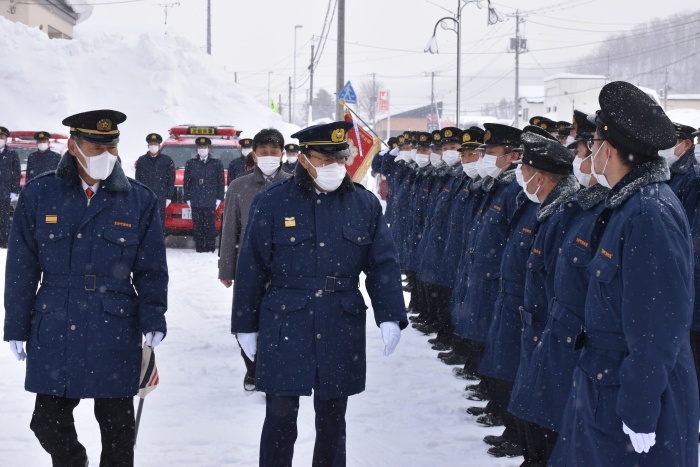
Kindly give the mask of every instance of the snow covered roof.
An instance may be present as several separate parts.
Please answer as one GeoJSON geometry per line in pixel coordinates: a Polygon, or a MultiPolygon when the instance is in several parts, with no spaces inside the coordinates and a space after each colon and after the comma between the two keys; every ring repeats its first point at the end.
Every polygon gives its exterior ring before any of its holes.
{"type": "Polygon", "coordinates": [[[674,122],[675,122],[695,127],[696,128],[700,128],[700,110],[696,109],[675,109],[667,112],[668,117],[674,122]]]}
{"type": "Polygon", "coordinates": [[[700,94],[668,94],[668,99],[671,100],[700,100],[700,94]]]}
{"type": "Polygon", "coordinates": [[[607,76],[601,75],[578,74],[570,73],[558,73],[544,78],[544,82],[546,82],[561,79],[592,79],[605,80],[607,76]]]}

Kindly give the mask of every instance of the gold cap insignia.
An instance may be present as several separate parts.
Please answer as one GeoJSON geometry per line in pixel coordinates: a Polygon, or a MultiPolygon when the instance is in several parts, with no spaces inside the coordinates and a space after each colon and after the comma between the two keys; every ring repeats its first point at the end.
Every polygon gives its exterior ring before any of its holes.
{"type": "Polygon", "coordinates": [[[433,138],[433,139],[437,141],[441,140],[441,135],[439,134],[435,134],[433,138]]]}
{"type": "Polygon", "coordinates": [[[338,128],[332,132],[331,138],[332,142],[339,143],[337,142],[342,142],[345,138],[345,130],[342,128],[338,128]]]}
{"type": "Polygon", "coordinates": [[[156,140],[156,138],[157,140],[156,135],[151,135],[151,139],[154,140],[156,140]]]}
{"type": "Polygon", "coordinates": [[[451,130],[446,130],[445,133],[445,137],[452,137],[453,133],[451,130]]]}
{"type": "Polygon", "coordinates": [[[463,138],[463,142],[466,142],[464,143],[471,141],[471,135],[468,133],[464,133],[463,138]]]}
{"type": "Polygon", "coordinates": [[[427,141],[427,137],[425,135],[421,135],[420,137],[420,141],[423,142],[427,141]]]}
{"type": "Polygon", "coordinates": [[[538,125],[540,121],[540,119],[538,118],[534,118],[532,124],[534,125],[538,125]]]}
{"type": "Polygon", "coordinates": [[[491,133],[489,129],[485,134],[484,139],[485,142],[489,141],[491,138],[491,133]]]}
{"type": "Polygon", "coordinates": [[[96,125],[96,130],[105,132],[107,131],[111,131],[112,127],[112,121],[109,119],[105,118],[98,121],[96,125]]]}
{"type": "Polygon", "coordinates": [[[546,122],[542,122],[540,125],[541,128],[546,130],[547,129],[547,125],[546,122]]]}
{"type": "Polygon", "coordinates": [[[405,142],[405,137],[402,135],[398,137],[398,141],[400,145],[401,144],[405,142]]]}

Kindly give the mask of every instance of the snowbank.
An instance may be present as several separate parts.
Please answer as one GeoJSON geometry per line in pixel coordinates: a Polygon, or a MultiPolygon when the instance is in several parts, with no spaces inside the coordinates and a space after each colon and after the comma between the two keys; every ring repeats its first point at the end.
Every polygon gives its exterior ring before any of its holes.
{"type": "Polygon", "coordinates": [[[176,35],[141,35],[137,37],[101,34],[93,36],[82,36],[76,40],[51,40],[39,30],[0,18],[0,79],[1,125],[13,130],[40,130],[68,133],[61,122],[66,116],[83,111],[101,108],[112,108],[124,112],[128,118],[121,128],[120,152],[127,171],[132,170],[135,159],[146,152],[145,135],[155,131],[167,138],[169,128],[178,124],[217,125],[233,125],[246,136],[251,137],[262,128],[277,127],[287,138],[299,128],[284,122],[281,117],[257,102],[242,88],[235,83],[233,74],[228,74],[209,56],[188,40],[176,35]]]}

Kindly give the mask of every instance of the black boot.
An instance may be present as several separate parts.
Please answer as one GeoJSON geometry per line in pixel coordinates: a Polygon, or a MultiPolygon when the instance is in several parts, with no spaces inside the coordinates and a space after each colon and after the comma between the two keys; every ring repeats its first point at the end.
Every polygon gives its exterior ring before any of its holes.
{"type": "Polygon", "coordinates": [[[488,454],[494,457],[515,457],[523,455],[521,447],[519,445],[506,441],[504,441],[501,445],[493,447],[488,450],[488,454]]]}
{"type": "Polygon", "coordinates": [[[446,364],[447,365],[463,365],[467,362],[467,357],[456,353],[454,353],[450,356],[448,356],[444,358],[441,358],[442,362],[446,364]]]}
{"type": "Polygon", "coordinates": [[[505,441],[505,440],[502,435],[488,435],[483,438],[484,443],[497,447],[502,445],[505,441]]]}
{"type": "Polygon", "coordinates": [[[477,419],[477,423],[483,426],[493,427],[498,426],[504,426],[503,420],[501,418],[490,413],[483,415],[477,419]]]}
{"type": "Polygon", "coordinates": [[[466,409],[466,412],[471,415],[476,416],[481,416],[486,414],[489,413],[486,407],[473,406],[466,409]]]}

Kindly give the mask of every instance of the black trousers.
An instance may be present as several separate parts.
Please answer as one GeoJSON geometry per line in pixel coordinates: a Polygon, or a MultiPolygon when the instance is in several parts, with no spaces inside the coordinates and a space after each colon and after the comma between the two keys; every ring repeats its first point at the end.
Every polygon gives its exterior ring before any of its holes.
{"type": "Polygon", "coordinates": [[[523,465],[530,467],[547,467],[548,460],[555,446],[558,437],[558,433],[531,422],[516,418],[517,429],[518,431],[519,443],[523,451],[525,461],[523,465]]]}
{"type": "Polygon", "coordinates": [[[215,224],[215,210],[212,208],[196,208],[192,207],[192,218],[194,230],[193,234],[195,245],[195,250],[198,252],[215,252],[215,239],[216,235],[215,224]]]}
{"type": "MultiPolygon", "coordinates": [[[[41,394],[37,394],[35,406],[30,426],[43,448],[51,455],[53,467],[85,467],[87,460],[86,449],[78,440],[72,412],[81,400],[41,394]]],[[[134,447],[135,425],[133,397],[125,398],[114,398],[94,399],[94,412],[101,431],[102,452],[99,467],[134,467],[134,447]]]]}
{"type": "Polygon", "coordinates": [[[493,414],[499,416],[503,421],[505,428],[503,436],[510,442],[517,443],[518,439],[518,434],[516,422],[516,418],[507,410],[513,388],[514,383],[495,378],[489,378],[487,384],[489,396],[491,397],[490,401],[487,407],[491,410],[493,414]],[[510,435],[510,439],[506,436],[510,435]]]}
{"type": "Polygon", "coordinates": [[[8,248],[9,233],[11,224],[10,216],[11,218],[11,203],[9,198],[4,200],[0,200],[0,248],[8,248]]]}
{"type": "Polygon", "coordinates": [[[432,309],[428,305],[429,293],[426,287],[427,284],[416,279],[414,289],[412,293],[412,298],[415,297],[413,308],[426,323],[433,325],[437,325],[437,317],[432,309]]]}
{"type": "MultiPolygon", "coordinates": [[[[299,396],[283,396],[266,394],[266,414],[261,437],[259,463],[260,467],[291,467],[295,442],[297,437],[297,418],[299,406],[299,396]]],[[[321,400],[314,391],[314,400],[316,436],[312,463],[312,467],[344,467],[346,463],[346,427],[345,416],[348,397],[328,400],[321,400]]]]}
{"type": "Polygon", "coordinates": [[[450,287],[429,283],[424,283],[424,287],[427,301],[426,305],[429,310],[430,316],[434,316],[437,324],[437,339],[442,342],[449,344],[452,342],[452,338],[454,334],[454,327],[451,321],[451,316],[449,307],[452,291],[450,287]]]}
{"type": "Polygon", "coordinates": [[[237,336],[236,338],[238,343],[241,348],[241,355],[244,361],[246,368],[246,376],[250,376],[254,379],[256,376],[256,367],[257,357],[255,360],[251,360],[243,350],[238,341],[237,336]]]}

